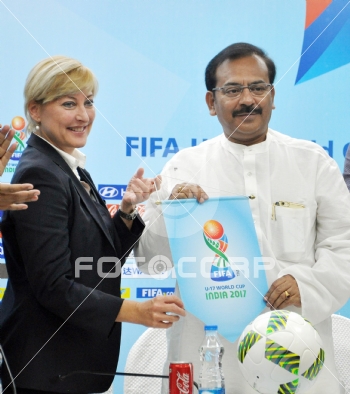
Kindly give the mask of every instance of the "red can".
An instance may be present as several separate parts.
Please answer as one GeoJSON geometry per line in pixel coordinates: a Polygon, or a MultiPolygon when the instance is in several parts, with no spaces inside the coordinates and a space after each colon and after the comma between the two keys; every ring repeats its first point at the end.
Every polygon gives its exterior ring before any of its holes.
{"type": "Polygon", "coordinates": [[[170,362],[169,369],[169,394],[193,394],[193,365],[189,362],[179,361],[177,362],[170,362]]]}

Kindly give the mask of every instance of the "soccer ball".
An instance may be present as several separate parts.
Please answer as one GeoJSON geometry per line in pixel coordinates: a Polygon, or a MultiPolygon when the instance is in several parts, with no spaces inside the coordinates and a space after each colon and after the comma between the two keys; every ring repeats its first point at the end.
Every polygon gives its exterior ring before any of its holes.
{"type": "Polygon", "coordinates": [[[259,316],[245,328],[238,342],[238,357],[240,369],[247,382],[258,392],[262,394],[288,394],[305,392],[313,385],[323,365],[325,358],[325,354],[320,336],[310,323],[297,313],[284,310],[276,310],[259,316]]]}

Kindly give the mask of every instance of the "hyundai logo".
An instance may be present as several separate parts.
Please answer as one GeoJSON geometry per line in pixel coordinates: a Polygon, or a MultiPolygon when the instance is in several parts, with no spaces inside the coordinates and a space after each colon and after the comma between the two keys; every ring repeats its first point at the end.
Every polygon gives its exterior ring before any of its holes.
{"type": "Polygon", "coordinates": [[[98,185],[98,188],[99,192],[103,199],[107,200],[110,199],[117,199],[121,200],[127,188],[127,185],[109,184],[100,184],[102,185],[98,185]]]}
{"type": "Polygon", "coordinates": [[[106,186],[99,189],[99,191],[100,195],[105,198],[114,198],[119,194],[118,189],[112,186],[106,186]]]}

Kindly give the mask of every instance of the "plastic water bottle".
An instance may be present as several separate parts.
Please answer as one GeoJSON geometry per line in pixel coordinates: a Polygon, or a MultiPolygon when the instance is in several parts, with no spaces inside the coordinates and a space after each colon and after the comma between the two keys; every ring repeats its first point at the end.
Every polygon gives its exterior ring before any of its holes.
{"type": "Polygon", "coordinates": [[[222,357],[224,353],[224,349],[219,339],[217,331],[218,327],[216,326],[204,326],[205,333],[205,337],[199,350],[200,355],[201,367],[199,375],[199,394],[225,394],[225,382],[222,370],[222,357]]]}

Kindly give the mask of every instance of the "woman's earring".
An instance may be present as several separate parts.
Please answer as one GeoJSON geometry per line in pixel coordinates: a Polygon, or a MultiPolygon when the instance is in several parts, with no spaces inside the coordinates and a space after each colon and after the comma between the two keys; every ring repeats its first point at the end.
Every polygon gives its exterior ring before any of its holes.
{"type": "Polygon", "coordinates": [[[39,131],[40,130],[40,126],[38,125],[35,126],[36,131],[39,131]]]}

